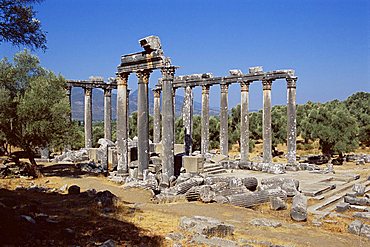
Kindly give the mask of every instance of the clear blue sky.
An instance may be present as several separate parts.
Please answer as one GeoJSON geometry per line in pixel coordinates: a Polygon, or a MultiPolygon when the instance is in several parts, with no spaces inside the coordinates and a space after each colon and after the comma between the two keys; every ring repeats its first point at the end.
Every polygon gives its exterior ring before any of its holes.
{"type": "MultiPolygon", "coordinates": [[[[210,72],[218,76],[227,75],[229,69],[238,68],[245,72],[252,66],[263,66],[265,71],[270,70],[290,68],[294,69],[299,78],[297,83],[297,103],[304,103],[309,100],[322,102],[338,98],[342,100],[357,91],[370,91],[370,1],[366,0],[232,0],[225,1],[209,0],[171,0],[154,1],[150,0],[133,1],[113,0],[47,0],[36,6],[44,31],[47,31],[48,49],[45,53],[37,52],[41,59],[42,65],[70,79],[85,79],[92,75],[99,75],[107,78],[114,75],[121,55],[141,50],[137,40],[148,35],[156,35],[160,37],[165,55],[171,57],[173,64],[180,66],[177,75],[210,72]]],[[[286,81],[277,81],[272,87],[273,104],[286,104],[286,81]]],[[[262,88],[260,83],[254,83],[251,87],[250,109],[259,109],[262,104],[262,88]]],[[[240,102],[239,85],[234,85],[230,88],[229,101],[231,107],[240,102]]],[[[12,57],[19,49],[6,44],[0,44],[0,56],[12,57]]],[[[214,85],[211,89],[211,105],[215,106],[219,105],[219,87],[214,85]]],[[[133,74],[130,79],[130,87],[136,90],[136,78],[133,74]]],[[[158,72],[153,74],[150,86],[154,86],[159,76],[158,72]]],[[[200,89],[195,91],[195,100],[200,101],[200,89]]]]}

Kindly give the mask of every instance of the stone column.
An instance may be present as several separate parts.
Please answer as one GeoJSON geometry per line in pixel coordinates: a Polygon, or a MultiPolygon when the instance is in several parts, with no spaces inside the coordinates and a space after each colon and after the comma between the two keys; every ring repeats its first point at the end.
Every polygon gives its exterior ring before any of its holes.
{"type": "Polygon", "coordinates": [[[69,121],[72,122],[72,102],[71,93],[72,87],[69,83],[66,88],[66,96],[67,94],[70,110],[69,121]]]}
{"type": "Polygon", "coordinates": [[[288,163],[292,164],[296,163],[296,82],[297,78],[288,78],[287,81],[287,120],[288,118],[287,125],[287,148],[288,152],[287,155],[288,163]]]}
{"type": "Polygon", "coordinates": [[[161,92],[159,89],[155,89],[153,90],[154,94],[154,109],[153,114],[154,112],[153,122],[154,120],[153,129],[153,142],[155,143],[159,143],[161,140],[161,132],[160,127],[161,129],[160,118],[161,118],[160,114],[160,96],[161,92]]]}
{"type": "Polygon", "coordinates": [[[229,84],[222,84],[220,85],[221,89],[221,93],[220,110],[220,153],[224,155],[228,156],[228,88],[229,84]]]}
{"type": "Polygon", "coordinates": [[[162,143],[163,147],[162,164],[162,173],[170,177],[174,175],[174,118],[173,95],[173,83],[175,70],[175,66],[169,66],[161,69],[162,75],[162,127],[162,143]]]}
{"type": "Polygon", "coordinates": [[[148,92],[148,86],[151,70],[143,70],[136,73],[138,80],[138,112],[137,116],[138,116],[137,122],[138,138],[138,177],[142,178],[144,169],[148,169],[149,163],[149,115],[148,92]]]}
{"type": "Polygon", "coordinates": [[[210,86],[209,85],[205,85],[203,86],[202,87],[202,102],[201,125],[201,154],[203,155],[208,152],[209,152],[209,90],[210,86]]]}
{"type": "Polygon", "coordinates": [[[118,163],[117,168],[117,172],[119,175],[126,176],[128,175],[128,145],[127,140],[128,136],[127,125],[127,111],[128,113],[127,104],[128,95],[127,86],[129,73],[123,73],[121,74],[117,74],[117,125],[116,129],[117,147],[117,157],[118,163]]]}
{"type": "Polygon", "coordinates": [[[93,88],[87,87],[84,88],[85,96],[85,101],[84,118],[85,138],[85,147],[88,148],[92,148],[92,89],[93,88]]]}
{"type": "Polygon", "coordinates": [[[176,120],[176,101],[175,103],[176,99],[175,101],[176,97],[176,88],[173,88],[173,104],[174,120],[174,132],[173,130],[174,136],[174,145],[176,142],[176,131],[175,127],[177,126],[175,126],[176,120]]]}
{"type": "Polygon", "coordinates": [[[130,114],[129,109],[129,98],[131,90],[132,89],[127,89],[127,138],[129,138],[129,129],[130,131],[129,118],[130,114]]]}
{"type": "Polygon", "coordinates": [[[183,108],[183,123],[185,130],[185,138],[184,142],[185,146],[185,155],[190,155],[192,152],[192,139],[193,119],[193,98],[192,87],[188,86],[185,89],[185,94],[183,108]]]}
{"type": "Polygon", "coordinates": [[[241,155],[240,162],[243,163],[247,162],[249,159],[249,88],[250,82],[243,82],[239,85],[241,85],[241,113],[240,134],[240,153],[241,155]]]}
{"type": "Polygon", "coordinates": [[[272,80],[265,80],[265,78],[262,82],[263,86],[263,162],[267,163],[272,162],[272,141],[271,120],[271,94],[272,80]]]}
{"type": "Polygon", "coordinates": [[[112,129],[111,125],[112,115],[111,96],[111,92],[113,90],[109,88],[105,88],[104,91],[104,138],[110,140],[112,140],[112,129]]]}

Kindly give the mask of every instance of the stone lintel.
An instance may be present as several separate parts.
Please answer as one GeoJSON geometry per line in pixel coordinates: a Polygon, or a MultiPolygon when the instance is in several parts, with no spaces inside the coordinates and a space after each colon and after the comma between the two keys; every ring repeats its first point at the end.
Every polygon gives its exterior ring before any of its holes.
{"type": "Polygon", "coordinates": [[[163,53],[164,52],[160,49],[156,50],[155,50],[150,53],[144,52],[140,52],[132,54],[125,55],[121,57],[121,63],[118,67],[118,72],[136,72],[142,70],[150,70],[159,69],[165,66],[166,58],[163,53]]]}

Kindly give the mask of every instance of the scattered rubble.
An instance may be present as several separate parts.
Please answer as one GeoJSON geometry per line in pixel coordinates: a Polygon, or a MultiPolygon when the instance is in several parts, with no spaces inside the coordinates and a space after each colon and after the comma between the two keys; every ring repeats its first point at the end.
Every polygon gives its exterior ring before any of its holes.
{"type": "Polygon", "coordinates": [[[366,237],[370,239],[370,225],[365,224],[363,223],[359,220],[355,220],[348,226],[348,230],[350,233],[366,237]]]}
{"type": "Polygon", "coordinates": [[[298,194],[293,197],[293,199],[292,206],[290,214],[292,219],[296,221],[306,221],[307,219],[307,199],[304,195],[300,194],[298,194]]]}
{"type": "Polygon", "coordinates": [[[273,220],[262,218],[258,218],[250,221],[249,223],[254,226],[265,227],[271,227],[276,228],[282,226],[281,222],[280,222],[273,220]]]}
{"type": "Polygon", "coordinates": [[[204,235],[209,237],[216,236],[223,237],[227,236],[232,235],[234,231],[234,227],[233,225],[224,223],[216,219],[210,217],[198,216],[194,216],[192,217],[181,217],[180,220],[180,228],[181,228],[186,231],[192,232],[192,233],[204,235]]]}

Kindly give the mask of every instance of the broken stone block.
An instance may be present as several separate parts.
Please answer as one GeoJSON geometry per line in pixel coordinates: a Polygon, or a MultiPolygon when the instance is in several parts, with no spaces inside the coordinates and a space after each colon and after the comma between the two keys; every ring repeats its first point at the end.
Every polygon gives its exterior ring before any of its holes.
{"type": "Polygon", "coordinates": [[[184,156],[182,157],[183,161],[183,166],[188,173],[202,173],[204,170],[204,166],[203,157],[199,156],[184,156]]]}
{"type": "Polygon", "coordinates": [[[190,243],[193,244],[205,246],[220,247],[237,247],[239,246],[236,242],[229,240],[224,239],[217,237],[208,238],[202,235],[194,235],[191,240],[190,243]]]}
{"type": "Polygon", "coordinates": [[[293,197],[292,207],[291,210],[290,214],[292,219],[296,221],[306,221],[307,219],[307,198],[302,194],[297,194],[297,195],[293,197]]]}
{"type": "Polygon", "coordinates": [[[168,240],[177,241],[179,241],[185,238],[183,234],[179,233],[170,233],[168,234],[167,234],[165,238],[168,240]]]}
{"type": "Polygon", "coordinates": [[[273,220],[262,218],[256,218],[258,219],[253,219],[251,222],[250,220],[250,224],[256,226],[268,227],[272,227],[274,228],[282,226],[282,224],[280,222],[273,220]]]}
{"type": "Polygon", "coordinates": [[[353,212],[353,217],[358,218],[369,219],[370,221],[370,212],[355,212],[354,214],[353,212]]]}
{"type": "Polygon", "coordinates": [[[268,202],[269,201],[271,197],[279,197],[284,200],[286,199],[286,192],[280,189],[276,189],[272,190],[273,189],[269,190],[259,191],[253,193],[247,192],[248,193],[243,193],[235,194],[228,196],[226,196],[230,204],[235,206],[248,207],[246,208],[251,207],[259,204],[268,202]]]}
{"type": "Polygon", "coordinates": [[[348,227],[348,231],[353,234],[360,235],[361,229],[363,224],[362,223],[360,220],[356,220],[352,222],[348,227]]]}
{"type": "Polygon", "coordinates": [[[185,217],[185,216],[180,218],[180,227],[184,230],[199,234],[205,235],[209,237],[212,236],[218,236],[223,237],[228,236],[233,234],[234,230],[235,227],[233,225],[224,223],[214,218],[201,216],[185,217]]]}
{"type": "Polygon", "coordinates": [[[287,208],[285,201],[278,197],[271,197],[270,200],[270,208],[273,210],[283,210],[287,208]]]}
{"type": "Polygon", "coordinates": [[[340,213],[345,211],[349,209],[349,203],[344,203],[346,202],[337,204],[336,209],[336,211],[340,213]]]}
{"type": "Polygon", "coordinates": [[[69,187],[68,190],[68,194],[73,195],[81,194],[80,193],[80,187],[76,185],[73,185],[69,187]]]}
{"type": "Polygon", "coordinates": [[[363,196],[365,193],[365,186],[361,184],[357,183],[353,185],[352,190],[354,193],[355,191],[355,195],[358,196],[363,196]]]}
{"type": "Polygon", "coordinates": [[[350,204],[355,205],[366,206],[370,206],[370,199],[363,197],[365,198],[359,198],[355,197],[345,196],[344,199],[344,201],[350,204]]]}
{"type": "Polygon", "coordinates": [[[221,154],[217,154],[219,155],[214,155],[214,156],[210,158],[210,162],[214,163],[218,163],[220,162],[228,159],[228,156],[221,154]]]}
{"type": "Polygon", "coordinates": [[[190,178],[190,179],[182,183],[178,184],[175,185],[177,186],[172,187],[176,194],[177,195],[181,194],[185,194],[187,191],[193,187],[198,186],[198,183],[196,179],[190,178]]]}
{"type": "Polygon", "coordinates": [[[211,186],[205,185],[203,186],[201,186],[199,190],[200,200],[203,202],[208,203],[214,200],[214,198],[216,195],[216,193],[212,190],[211,186]]]}

